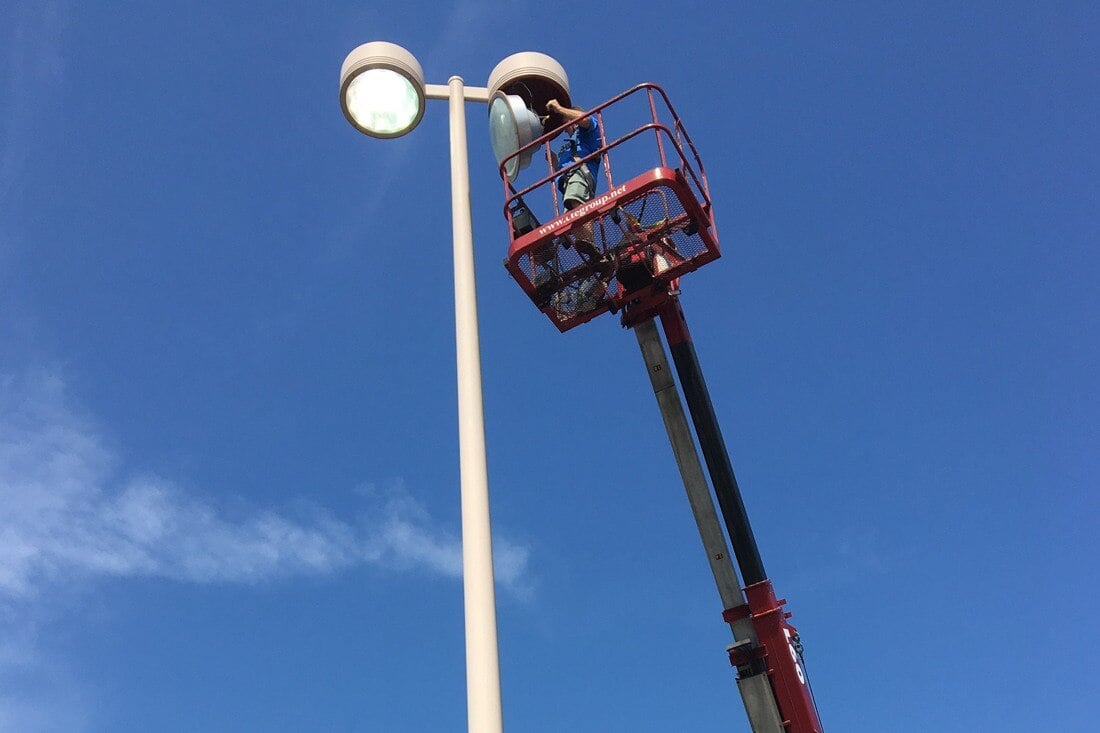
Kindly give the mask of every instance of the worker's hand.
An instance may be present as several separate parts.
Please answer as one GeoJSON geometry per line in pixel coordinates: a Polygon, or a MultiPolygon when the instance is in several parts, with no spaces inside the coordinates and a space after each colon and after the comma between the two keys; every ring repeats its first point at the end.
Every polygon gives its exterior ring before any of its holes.
{"type": "Polygon", "coordinates": [[[561,104],[555,99],[551,99],[547,102],[546,107],[547,111],[553,113],[560,114],[562,109],[561,104]]]}

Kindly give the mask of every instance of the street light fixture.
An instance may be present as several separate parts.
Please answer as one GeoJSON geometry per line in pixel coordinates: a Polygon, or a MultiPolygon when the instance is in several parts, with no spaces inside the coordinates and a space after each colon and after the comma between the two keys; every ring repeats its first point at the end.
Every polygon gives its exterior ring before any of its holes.
{"type": "MultiPolygon", "coordinates": [[[[561,65],[545,54],[526,52],[511,55],[499,63],[489,76],[489,87],[466,87],[461,76],[451,76],[447,85],[424,85],[422,67],[410,52],[394,43],[375,41],[357,47],[345,58],[340,75],[340,104],[346,118],[358,131],[376,138],[393,138],[409,133],[420,122],[426,99],[445,99],[449,101],[452,222],[454,257],[456,355],[457,366],[464,603],[465,609],[468,730],[472,733],[502,733],[502,715],[483,407],[464,102],[488,103],[495,92],[520,93],[523,105],[545,115],[545,104],[553,97],[565,104],[569,101],[569,82],[561,65]]],[[[505,156],[537,137],[527,117],[524,128],[515,135],[515,146],[505,156]]],[[[494,149],[500,161],[508,144],[493,128],[494,149]]]]}
{"type": "Polygon", "coordinates": [[[414,56],[402,47],[392,43],[379,41],[363,44],[352,51],[344,61],[341,72],[341,106],[348,121],[357,129],[371,137],[388,138],[401,136],[411,131],[419,122],[424,113],[425,89],[422,69],[414,56]]]}
{"type": "MultiPolygon", "coordinates": [[[[493,96],[490,103],[489,120],[491,144],[498,164],[540,136],[543,131],[542,125],[537,115],[527,107],[521,97],[498,91],[493,96]]],[[[531,150],[526,150],[519,156],[509,158],[505,164],[505,171],[509,181],[515,181],[519,171],[529,165],[532,155],[531,150]]]]}

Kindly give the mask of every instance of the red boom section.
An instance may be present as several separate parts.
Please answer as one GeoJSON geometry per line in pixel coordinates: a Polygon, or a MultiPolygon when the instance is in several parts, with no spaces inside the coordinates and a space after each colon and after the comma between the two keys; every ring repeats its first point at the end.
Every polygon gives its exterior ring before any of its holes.
{"type": "Polygon", "coordinates": [[[729,623],[750,615],[760,644],[753,648],[741,647],[730,649],[730,663],[739,668],[750,665],[755,658],[763,661],[785,729],[791,733],[822,733],[822,727],[801,659],[799,635],[788,620],[792,614],[783,610],[786,600],[777,600],[770,580],[765,580],[745,587],[747,605],[729,609],[722,616],[729,623]]]}
{"type": "Polygon", "coordinates": [[[583,160],[555,171],[552,143],[565,127],[554,129],[515,154],[543,151],[548,173],[519,191],[503,176],[507,201],[504,210],[511,235],[506,267],[532,301],[563,332],[609,311],[615,312],[654,293],[666,291],[678,277],[716,259],[720,254],[705,173],[695,148],[663,91],[649,83],[637,86],[588,111],[598,122],[601,147],[583,160]],[[558,178],[597,157],[601,165],[600,184],[593,198],[569,211],[560,205],[558,178]],[[624,133],[608,142],[607,118],[634,120],[624,133]],[[632,171],[632,177],[617,183],[611,166],[632,171]]]}

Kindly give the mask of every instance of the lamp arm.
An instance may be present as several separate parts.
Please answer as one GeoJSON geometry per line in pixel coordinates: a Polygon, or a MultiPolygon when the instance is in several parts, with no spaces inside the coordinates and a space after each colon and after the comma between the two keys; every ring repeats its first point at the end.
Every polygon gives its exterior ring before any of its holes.
{"type": "MultiPolygon", "coordinates": [[[[463,86],[463,97],[464,101],[469,102],[488,103],[490,98],[488,89],[484,87],[475,87],[463,86]]],[[[450,89],[449,85],[425,84],[424,91],[426,99],[432,99],[449,100],[450,96],[450,89]]]]}

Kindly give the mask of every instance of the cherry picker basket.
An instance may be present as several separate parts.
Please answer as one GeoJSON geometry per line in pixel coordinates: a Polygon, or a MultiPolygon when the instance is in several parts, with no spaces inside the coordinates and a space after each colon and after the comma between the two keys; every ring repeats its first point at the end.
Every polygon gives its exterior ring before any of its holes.
{"type": "Polygon", "coordinates": [[[551,143],[568,125],[555,128],[503,160],[500,167],[506,198],[504,212],[510,231],[510,247],[504,265],[534,303],[563,332],[609,311],[616,312],[649,296],[675,288],[677,278],[717,258],[720,254],[709,190],[702,161],[663,89],[645,82],[585,112],[597,121],[600,149],[557,171],[551,143]],[[567,211],[559,195],[559,178],[597,158],[606,190],[598,186],[591,199],[567,211]],[[510,158],[530,154],[536,160],[541,148],[548,174],[519,190],[503,172],[510,158]],[[609,141],[608,131],[621,119],[644,123],[609,141]],[[632,178],[615,179],[611,164],[633,172],[632,178]]]}

